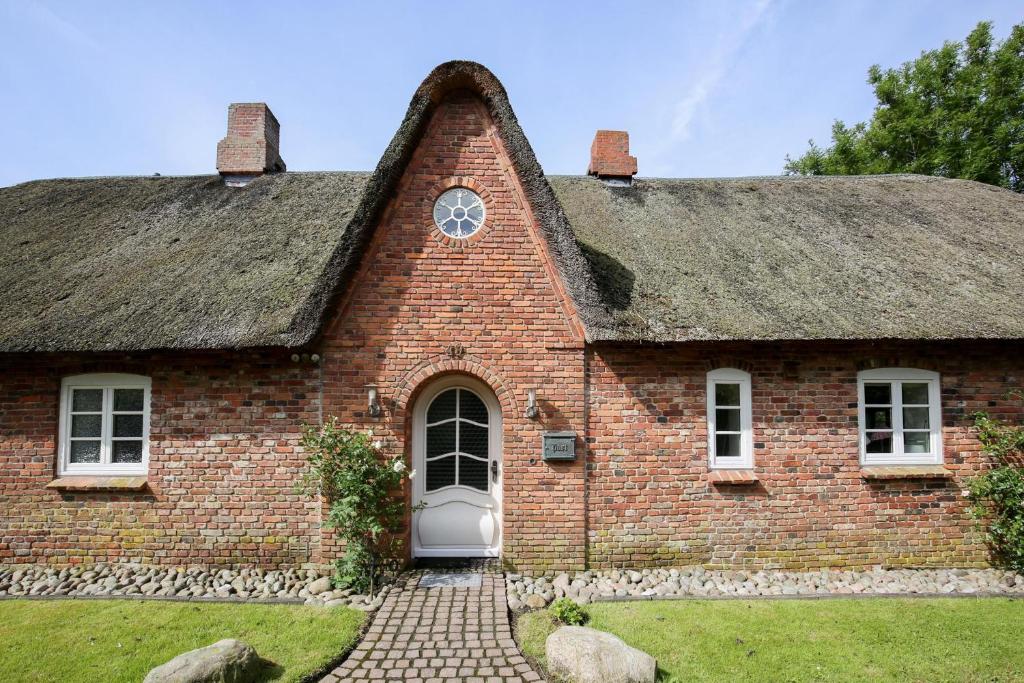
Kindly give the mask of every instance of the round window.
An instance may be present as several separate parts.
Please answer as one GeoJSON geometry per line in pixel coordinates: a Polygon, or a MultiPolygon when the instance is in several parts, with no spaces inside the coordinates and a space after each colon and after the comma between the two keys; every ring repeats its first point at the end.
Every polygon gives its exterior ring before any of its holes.
{"type": "Polygon", "coordinates": [[[471,190],[461,187],[457,187],[445,191],[435,202],[433,213],[434,222],[440,230],[450,237],[459,238],[466,238],[477,232],[482,225],[485,217],[485,207],[480,197],[471,190]]]}

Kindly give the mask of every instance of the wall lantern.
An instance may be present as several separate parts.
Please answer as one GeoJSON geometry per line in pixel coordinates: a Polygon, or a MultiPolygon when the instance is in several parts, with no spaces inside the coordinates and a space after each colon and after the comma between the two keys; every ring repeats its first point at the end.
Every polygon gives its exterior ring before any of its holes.
{"type": "Polygon", "coordinates": [[[374,385],[367,385],[368,395],[368,411],[371,417],[379,417],[382,413],[382,408],[378,398],[378,388],[374,385]]]}
{"type": "Polygon", "coordinates": [[[539,415],[536,399],[536,389],[528,389],[528,398],[527,407],[525,413],[525,417],[529,419],[536,419],[539,415]]]}

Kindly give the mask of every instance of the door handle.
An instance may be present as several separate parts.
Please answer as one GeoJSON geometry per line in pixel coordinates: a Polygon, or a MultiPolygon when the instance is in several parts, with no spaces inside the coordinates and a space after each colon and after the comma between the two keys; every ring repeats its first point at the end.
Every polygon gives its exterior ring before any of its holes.
{"type": "Polygon", "coordinates": [[[496,460],[491,460],[491,468],[492,482],[497,484],[498,472],[498,464],[496,460]]]}

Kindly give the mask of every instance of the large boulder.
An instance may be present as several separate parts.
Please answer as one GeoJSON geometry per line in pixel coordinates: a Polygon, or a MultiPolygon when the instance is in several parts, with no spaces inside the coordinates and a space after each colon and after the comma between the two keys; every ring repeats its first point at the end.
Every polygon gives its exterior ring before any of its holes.
{"type": "Polygon", "coordinates": [[[212,645],[181,654],[166,663],[151,670],[144,679],[144,683],[250,683],[258,680],[263,672],[263,664],[254,649],[244,642],[233,639],[224,639],[212,645]]]}
{"type": "Polygon", "coordinates": [[[656,674],[656,660],[646,653],[631,647],[614,635],[586,627],[572,626],[563,626],[547,637],[546,656],[548,668],[554,675],[576,683],[654,683],[656,674]]]}

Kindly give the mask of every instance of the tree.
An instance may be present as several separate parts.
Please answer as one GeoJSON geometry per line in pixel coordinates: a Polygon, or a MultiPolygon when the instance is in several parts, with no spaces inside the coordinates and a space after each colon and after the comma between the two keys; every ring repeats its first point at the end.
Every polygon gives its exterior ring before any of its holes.
{"type": "Polygon", "coordinates": [[[890,173],[913,173],[976,180],[1024,193],[1024,23],[1015,25],[1006,41],[993,45],[991,22],[980,22],[963,43],[950,42],[894,69],[882,70],[877,64],[869,69],[868,80],[878,101],[870,122],[849,126],[837,120],[832,127],[832,145],[824,149],[809,140],[809,149],[797,159],[786,158],[786,175],[856,175],[890,173]]]}

